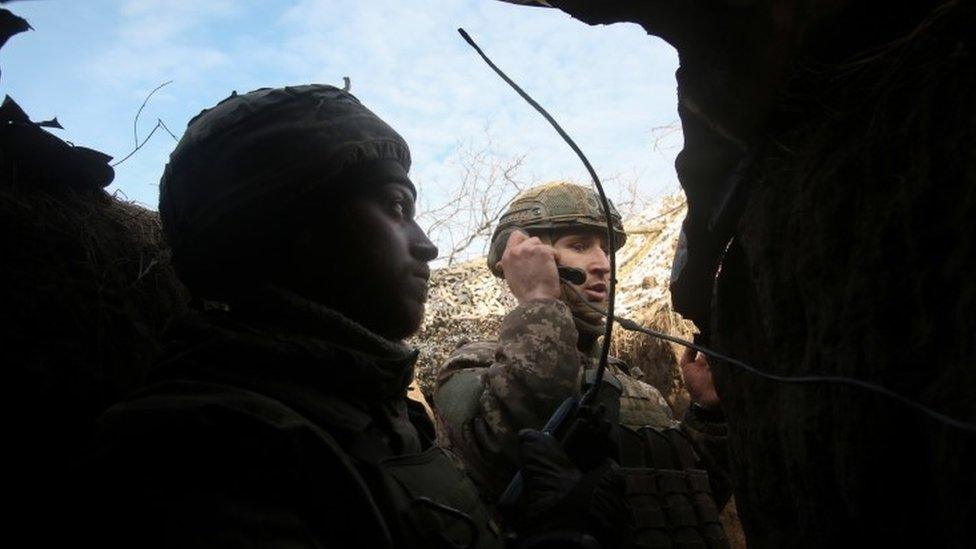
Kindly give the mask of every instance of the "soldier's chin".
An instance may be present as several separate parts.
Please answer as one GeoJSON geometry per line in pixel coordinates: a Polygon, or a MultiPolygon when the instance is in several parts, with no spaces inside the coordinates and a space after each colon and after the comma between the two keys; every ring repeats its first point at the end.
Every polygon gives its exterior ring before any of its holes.
{"type": "Polygon", "coordinates": [[[387,310],[381,321],[376,322],[374,326],[366,325],[371,329],[390,340],[400,340],[408,338],[419,332],[423,322],[425,308],[422,303],[410,303],[403,306],[387,310]]]}
{"type": "MultiPolygon", "coordinates": [[[[589,324],[594,325],[602,324],[605,319],[605,315],[598,312],[584,305],[576,304],[572,309],[575,317],[589,324]]],[[[599,304],[592,304],[602,310],[606,310],[599,304]]]]}
{"type": "Polygon", "coordinates": [[[604,321],[605,317],[592,311],[589,311],[589,314],[580,315],[581,319],[590,324],[597,325],[602,325],[604,321]]]}
{"type": "Polygon", "coordinates": [[[420,303],[404,312],[403,333],[400,338],[403,339],[417,334],[421,329],[423,322],[425,310],[425,305],[420,303]]]}

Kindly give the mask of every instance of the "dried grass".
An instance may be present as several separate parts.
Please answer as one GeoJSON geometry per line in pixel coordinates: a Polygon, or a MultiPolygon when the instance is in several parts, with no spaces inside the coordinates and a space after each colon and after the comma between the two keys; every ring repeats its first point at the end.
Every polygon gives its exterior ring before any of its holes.
{"type": "Polygon", "coordinates": [[[161,332],[170,318],[186,309],[187,295],[170,266],[157,214],[138,205],[112,197],[100,190],[80,191],[43,189],[12,181],[8,171],[4,171],[0,183],[0,244],[4,260],[0,269],[0,300],[6,321],[0,341],[14,403],[27,409],[35,419],[24,426],[49,431],[44,435],[58,446],[72,447],[85,439],[89,423],[105,407],[141,384],[146,371],[158,355],[161,332]]]}

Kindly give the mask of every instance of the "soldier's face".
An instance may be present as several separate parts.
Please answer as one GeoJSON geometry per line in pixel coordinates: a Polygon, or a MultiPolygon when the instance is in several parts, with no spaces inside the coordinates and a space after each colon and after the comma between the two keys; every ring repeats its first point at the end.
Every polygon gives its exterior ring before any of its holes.
{"type": "Polygon", "coordinates": [[[422,322],[430,272],[427,263],[437,257],[437,249],[414,220],[414,197],[406,183],[390,181],[385,183],[372,184],[343,199],[334,212],[306,230],[296,249],[296,270],[302,273],[295,279],[296,290],[306,297],[336,310],[388,339],[401,339],[416,332],[422,322]]]}
{"type": "Polygon", "coordinates": [[[557,237],[553,243],[553,247],[557,252],[558,262],[561,266],[574,267],[583,271],[586,275],[586,281],[581,285],[577,287],[588,301],[595,303],[607,302],[610,268],[606,235],[598,230],[567,233],[557,237]]]}

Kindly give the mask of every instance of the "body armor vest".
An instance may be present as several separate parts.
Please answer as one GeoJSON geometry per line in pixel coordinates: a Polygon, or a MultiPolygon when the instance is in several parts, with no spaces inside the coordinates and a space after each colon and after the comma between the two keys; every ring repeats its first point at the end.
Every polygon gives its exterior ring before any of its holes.
{"type": "MultiPolygon", "coordinates": [[[[619,497],[623,498],[632,530],[626,543],[626,547],[663,549],[677,547],[685,548],[722,549],[729,547],[712,493],[707,472],[701,469],[699,456],[691,439],[679,428],[679,424],[660,411],[660,406],[633,404],[641,399],[633,395],[627,399],[628,382],[635,382],[615,367],[616,374],[609,369],[604,375],[596,404],[604,408],[604,418],[612,424],[609,444],[613,447],[614,459],[620,466],[614,472],[619,497]],[[630,409],[622,409],[628,403],[632,404],[630,409]]],[[[595,381],[595,370],[591,369],[583,375],[583,392],[595,381]]]]}
{"type": "MultiPolygon", "coordinates": [[[[476,487],[445,450],[432,444],[432,425],[429,430],[418,427],[418,433],[426,450],[419,453],[392,455],[385,445],[367,433],[354,433],[347,450],[370,487],[394,535],[397,546],[410,547],[465,549],[484,549],[503,547],[500,531],[482,502],[476,487]]],[[[412,415],[423,414],[422,410],[412,415]]]]}

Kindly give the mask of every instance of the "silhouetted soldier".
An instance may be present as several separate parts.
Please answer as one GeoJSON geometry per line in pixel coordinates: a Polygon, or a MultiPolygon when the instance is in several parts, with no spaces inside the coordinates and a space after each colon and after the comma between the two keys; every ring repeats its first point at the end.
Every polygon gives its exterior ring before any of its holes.
{"type": "Polygon", "coordinates": [[[160,187],[160,212],[177,269],[202,309],[174,323],[169,330],[166,357],[153,372],[149,386],[103,414],[89,477],[107,506],[95,505],[88,533],[107,543],[136,547],[443,547],[493,547],[501,544],[470,480],[433,441],[433,427],[420,405],[404,398],[418,352],[400,341],[417,330],[422,320],[431,261],[438,251],[414,220],[415,188],[408,177],[410,153],[402,137],[349,94],[332,86],[308,85],[235,94],[191,120],[165,171],[160,187]]]}

